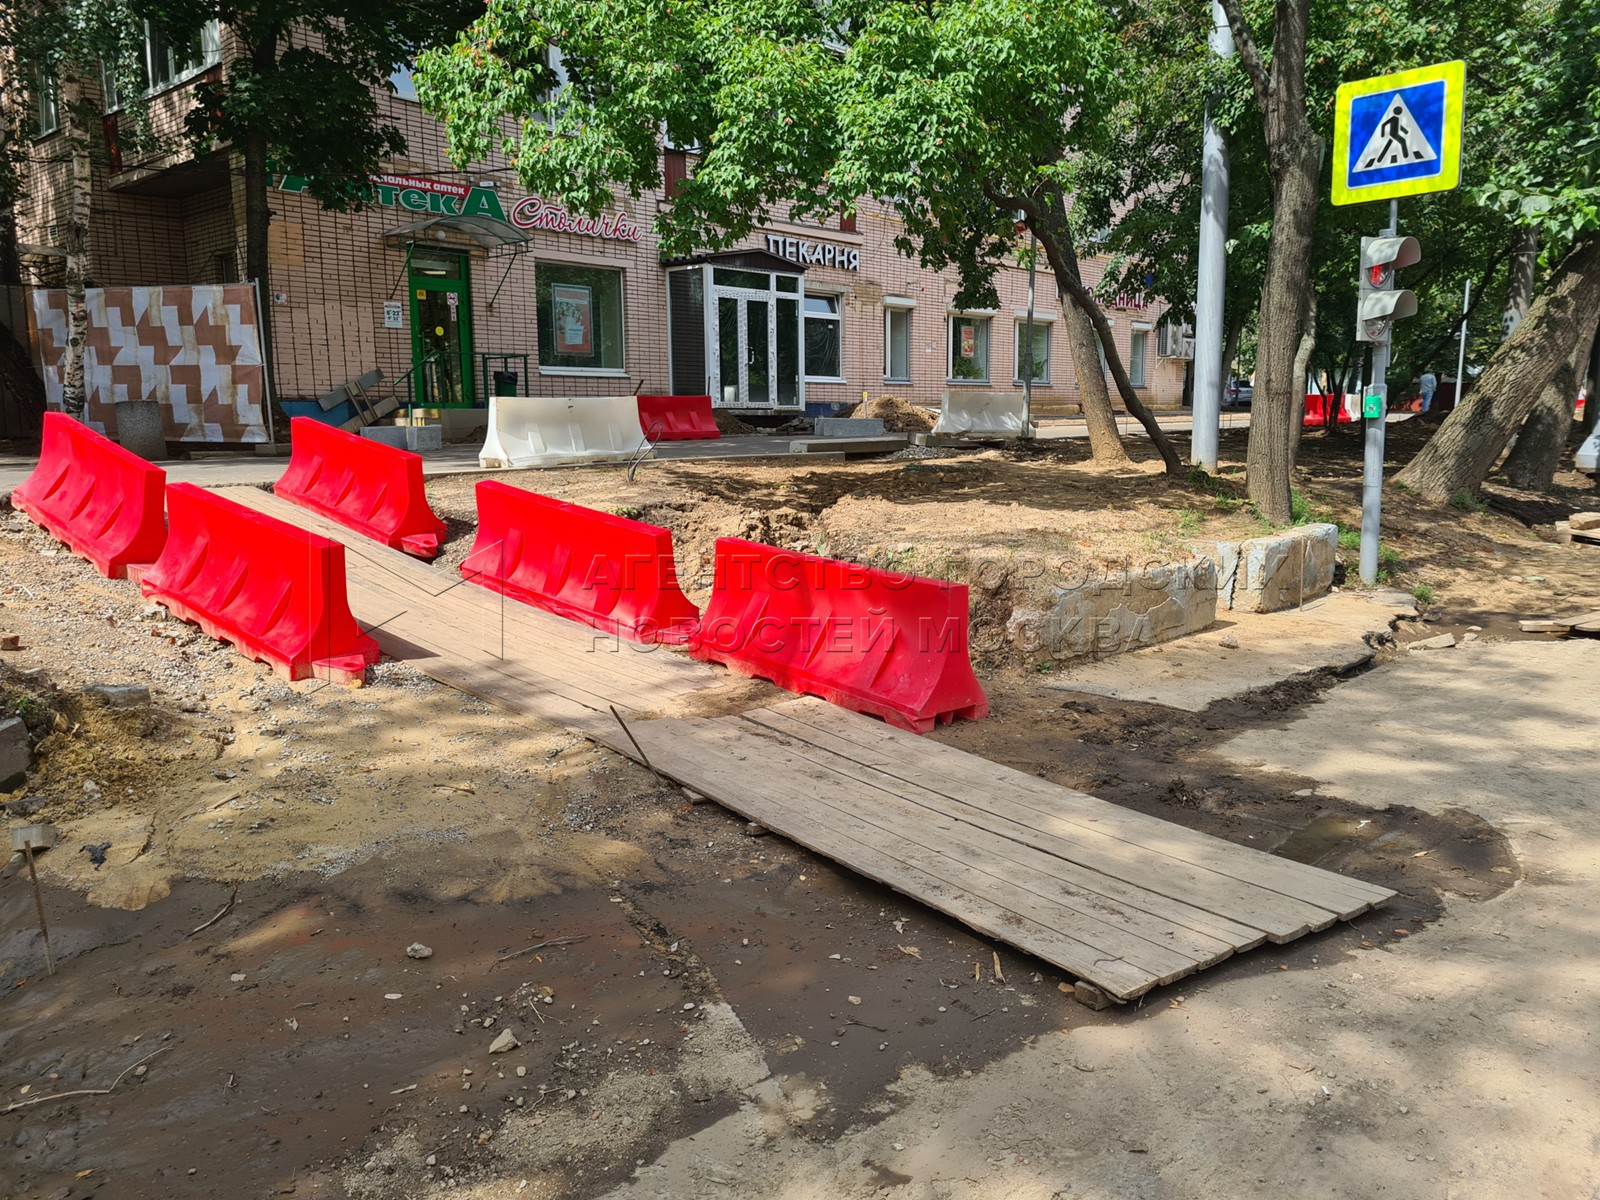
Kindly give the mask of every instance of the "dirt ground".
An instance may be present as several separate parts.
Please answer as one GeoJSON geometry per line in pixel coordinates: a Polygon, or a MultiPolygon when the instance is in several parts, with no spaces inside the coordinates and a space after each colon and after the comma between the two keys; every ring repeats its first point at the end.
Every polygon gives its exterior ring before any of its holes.
{"type": "MultiPolygon", "coordinates": [[[[1460,923],[1485,928],[1521,894],[1581,869],[1574,846],[1554,865],[1484,787],[1472,793],[1335,785],[1346,766],[1292,749],[1307,740],[1331,753],[1351,736],[1322,725],[1347,690],[1416,666],[1403,644],[1445,629],[1479,634],[1478,654],[1565,654],[1516,632],[1514,618],[1600,605],[1600,550],[1552,544],[1547,523],[1594,495],[1573,475],[1564,492],[1535,500],[1492,489],[1487,509],[1431,509],[1391,492],[1386,523],[1394,586],[1432,588],[1433,600],[1363,678],[1306,677],[1194,714],[1045,690],[1038,672],[1002,655],[980,666],[994,715],[932,735],[988,758],[1220,836],[1370,879],[1401,893],[1383,913],[1290,945],[1251,953],[1152,996],[1135,1011],[1089,1012],[1060,993],[1058,973],[656,781],[647,771],[562,731],[510,717],[388,661],[361,690],[287,682],[144,604],[133,584],[102,579],[13,513],[0,518],[0,626],[24,647],[0,656],[2,702],[36,733],[39,768],[5,799],[9,822],[50,821],[63,839],[38,860],[59,972],[46,976],[25,869],[15,858],[0,874],[0,1119],[7,1152],[0,1197],[155,1196],[596,1196],[622,1186],[629,1195],[940,1196],[1311,1194],[1184,1181],[1185,1151],[1161,1143],[1154,1115],[1171,1107],[1251,1122],[1318,1104],[1328,1067],[1281,1066],[1318,1041],[1313,1002],[1354,991],[1376,963],[1396,994],[1415,991],[1392,957],[1436,950],[1460,923]],[[1116,1171],[1072,1131],[1137,1108],[1116,1142],[1116,1171]],[[149,686],[152,708],[120,711],[94,701],[91,684],[149,686]],[[1231,1066],[1224,1100],[1215,1047],[1241,1027],[1259,1061],[1231,1066]],[[1205,1054],[1186,1031],[1198,995],[1212,997],[1205,1054]],[[1281,1080],[1247,1092],[1243,1076],[1270,1068],[1281,1080]],[[520,1045],[493,1055],[488,1047],[508,1028],[520,1045]]],[[[1020,603],[1048,584],[1018,562],[1111,570],[1262,528],[1241,503],[1243,438],[1225,434],[1223,486],[1089,468],[1076,444],[850,464],[646,464],[632,485],[608,469],[529,473],[514,482],[672,527],[687,592],[703,600],[715,536],[741,536],[971,581],[976,617],[1020,603]]],[[[1301,483],[1309,508],[1351,525],[1359,495],[1356,438],[1306,437],[1301,483]]],[[[470,547],[472,478],[429,483],[451,537],[439,569],[451,572],[470,547]]],[[[1571,931],[1553,918],[1543,934],[1511,926],[1503,935],[1542,943],[1571,931]]],[[[1430,1037],[1427,1005],[1394,1016],[1430,1037]]],[[[1444,704],[1397,720],[1455,722],[1444,704]]],[[[1418,434],[1397,425],[1390,446],[1401,457],[1418,434]]],[[[1359,1127],[1380,1140],[1385,1120],[1373,1109],[1359,1127]]],[[[1445,1183],[1434,1195],[1501,1195],[1445,1183]]],[[[1540,1196],[1581,1194],[1541,1180],[1540,1196]]]]}

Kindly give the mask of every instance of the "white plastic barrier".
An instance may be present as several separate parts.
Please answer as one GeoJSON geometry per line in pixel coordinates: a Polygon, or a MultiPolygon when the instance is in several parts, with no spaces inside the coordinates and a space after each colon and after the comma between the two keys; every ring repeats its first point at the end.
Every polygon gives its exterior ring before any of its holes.
{"type": "MultiPolygon", "coordinates": [[[[1022,392],[1003,391],[974,393],[946,392],[941,402],[940,414],[933,431],[937,434],[1021,437],[1024,431],[1023,400],[1022,392]]],[[[1036,424],[1029,432],[1036,430],[1036,424]]]]}
{"type": "Polygon", "coordinates": [[[490,397],[486,440],[478,458],[483,468],[515,468],[551,466],[600,461],[623,461],[648,450],[640,425],[637,402],[632,395],[585,397],[490,397]]]}
{"type": "MultiPolygon", "coordinates": [[[[1577,470],[1592,473],[1597,472],[1597,460],[1600,460],[1600,426],[1582,443],[1575,455],[1575,466],[1577,470]]],[[[1593,398],[1589,402],[1594,403],[1593,398]]]]}

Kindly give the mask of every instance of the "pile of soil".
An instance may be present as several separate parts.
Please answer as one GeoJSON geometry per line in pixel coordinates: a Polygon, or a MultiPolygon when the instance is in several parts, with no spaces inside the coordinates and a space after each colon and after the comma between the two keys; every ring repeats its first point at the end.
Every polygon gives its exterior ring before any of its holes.
{"type": "Polygon", "coordinates": [[[724,436],[739,436],[755,434],[757,430],[731,413],[715,409],[713,413],[715,423],[720,433],[724,436]]]}
{"type": "Polygon", "coordinates": [[[933,429],[936,420],[926,409],[894,396],[884,395],[863,402],[842,415],[853,417],[883,420],[886,432],[900,433],[927,432],[933,429]]]}

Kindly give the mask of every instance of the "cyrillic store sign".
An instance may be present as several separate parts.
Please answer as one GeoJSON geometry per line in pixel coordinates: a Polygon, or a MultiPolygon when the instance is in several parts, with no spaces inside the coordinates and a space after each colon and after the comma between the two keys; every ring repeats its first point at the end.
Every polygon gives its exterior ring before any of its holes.
{"type": "MultiPolygon", "coordinates": [[[[623,212],[593,218],[573,215],[561,204],[532,195],[517,200],[508,214],[497,190],[450,181],[404,176],[380,175],[371,177],[371,201],[381,206],[402,208],[415,213],[444,216],[485,216],[505,221],[519,229],[572,233],[604,239],[638,242],[643,231],[623,212]]],[[[304,192],[308,183],[303,177],[282,175],[278,189],[288,192],[304,192]]]]}
{"type": "Polygon", "coordinates": [[[844,270],[859,271],[859,250],[854,248],[791,238],[779,235],[767,234],[766,239],[768,252],[794,262],[832,267],[844,270]]]}

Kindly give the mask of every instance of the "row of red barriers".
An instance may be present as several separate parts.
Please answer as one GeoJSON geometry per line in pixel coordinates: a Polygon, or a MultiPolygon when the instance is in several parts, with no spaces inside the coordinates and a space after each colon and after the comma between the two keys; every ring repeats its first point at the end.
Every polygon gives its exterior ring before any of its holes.
{"type": "MultiPolygon", "coordinates": [[[[717,540],[710,602],[703,618],[679,588],[669,530],[486,480],[478,485],[478,539],[461,569],[463,577],[516,599],[634,640],[688,645],[692,655],[923,733],[942,721],[986,716],[988,701],[970,666],[966,586],[878,570],[731,538],[717,540]]],[[[379,652],[348,610],[342,545],[188,484],[164,485],[164,473],[62,414],[49,414],[39,468],[17,491],[18,506],[109,575],[154,560],[140,581],[144,594],[288,677],[358,681],[379,652]]],[[[417,456],[297,420],[294,455],[279,493],[388,544],[434,552],[443,526],[426,506],[417,456]]]]}
{"type": "Polygon", "coordinates": [[[1339,424],[1351,423],[1355,419],[1354,415],[1345,404],[1342,396],[1336,394],[1318,393],[1307,393],[1305,400],[1304,427],[1311,428],[1323,427],[1327,424],[1330,412],[1335,414],[1335,421],[1339,424]]]}
{"type": "Polygon", "coordinates": [[[168,537],[163,514],[165,472],[63,413],[50,411],[44,415],[40,457],[35,471],[12,492],[13,505],[109,578],[125,578],[129,566],[154,562],[168,537]]]}
{"type": "Polygon", "coordinates": [[[311,418],[297,417],[290,421],[292,450],[288,466],[273,490],[279,497],[322,514],[379,542],[422,558],[435,558],[447,526],[432,511],[425,496],[420,455],[352,434],[311,418]]]}
{"type": "Polygon", "coordinates": [[[730,538],[717,540],[710,602],[703,617],[679,588],[670,530],[553,499],[491,480],[477,484],[478,531],[473,550],[460,568],[463,578],[525,603],[637,641],[688,645],[692,656],[866,713],[919,733],[958,718],[976,719],[987,715],[987,699],[971,668],[968,643],[968,592],[964,585],[892,573],[730,538]]]}
{"type": "Polygon", "coordinates": [[[711,440],[720,439],[721,433],[714,421],[710,395],[687,396],[639,395],[637,399],[641,429],[648,441],[711,440]]]}
{"type": "Polygon", "coordinates": [[[465,579],[534,606],[640,642],[683,644],[690,639],[700,614],[679,589],[669,529],[575,505],[490,480],[476,485],[478,524],[474,547],[459,569],[465,579]]]}
{"type": "Polygon", "coordinates": [[[39,465],[12,494],[15,505],[108,577],[121,578],[134,568],[143,594],[289,678],[321,677],[340,682],[359,682],[378,655],[377,643],[360,631],[347,604],[343,546],[186,483],[166,485],[164,472],[64,413],[45,414],[39,465]]]}

